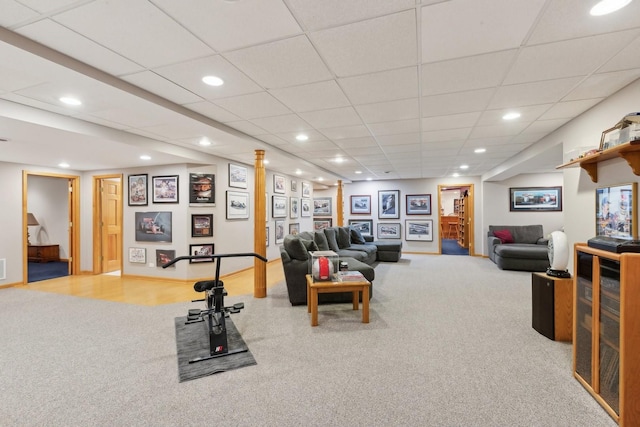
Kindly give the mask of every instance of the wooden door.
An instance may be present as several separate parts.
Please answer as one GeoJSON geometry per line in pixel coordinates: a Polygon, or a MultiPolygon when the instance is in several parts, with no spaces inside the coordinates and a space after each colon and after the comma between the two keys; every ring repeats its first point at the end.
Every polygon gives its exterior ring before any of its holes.
{"type": "Polygon", "coordinates": [[[120,179],[104,179],[102,182],[102,203],[101,234],[102,272],[106,273],[120,270],[122,263],[122,226],[121,222],[122,214],[122,185],[120,179]]]}

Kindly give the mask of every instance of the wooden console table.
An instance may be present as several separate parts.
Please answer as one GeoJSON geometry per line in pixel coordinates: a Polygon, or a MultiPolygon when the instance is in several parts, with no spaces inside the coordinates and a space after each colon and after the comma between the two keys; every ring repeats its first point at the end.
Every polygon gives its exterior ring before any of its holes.
{"type": "Polygon", "coordinates": [[[359,293],[362,292],[362,323],[369,323],[369,292],[371,283],[367,281],[327,282],[313,282],[312,275],[306,275],[307,283],[307,306],[308,310],[311,314],[311,326],[318,326],[318,293],[353,292],[353,310],[359,310],[359,293]]]}
{"type": "Polygon", "coordinates": [[[59,245],[28,245],[28,262],[43,262],[60,261],[59,252],[59,245]]]}

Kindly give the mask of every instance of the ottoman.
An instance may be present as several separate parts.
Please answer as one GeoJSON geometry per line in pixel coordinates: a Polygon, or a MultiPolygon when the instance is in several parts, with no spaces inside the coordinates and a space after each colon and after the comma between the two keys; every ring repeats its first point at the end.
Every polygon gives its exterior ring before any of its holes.
{"type": "Polygon", "coordinates": [[[381,261],[398,262],[401,256],[402,241],[376,241],[367,244],[374,244],[377,248],[377,256],[376,260],[381,261]]]}

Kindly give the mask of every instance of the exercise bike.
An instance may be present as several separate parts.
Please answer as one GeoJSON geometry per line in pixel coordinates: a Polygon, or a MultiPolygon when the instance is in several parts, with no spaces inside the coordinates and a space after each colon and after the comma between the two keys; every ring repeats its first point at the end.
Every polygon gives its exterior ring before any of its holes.
{"type": "Polygon", "coordinates": [[[206,321],[210,348],[209,355],[189,360],[190,364],[214,358],[227,356],[248,351],[247,347],[230,350],[228,346],[227,330],[225,318],[231,313],[237,313],[244,308],[244,303],[237,303],[228,307],[224,307],[224,298],[227,294],[223,283],[220,279],[220,272],[221,258],[253,256],[267,263],[267,258],[255,253],[237,253],[231,254],[183,256],[177,257],[162,265],[163,269],[183,260],[213,260],[217,259],[215,271],[215,279],[195,282],[194,287],[195,292],[206,292],[205,298],[191,301],[193,302],[206,301],[206,306],[205,310],[193,309],[189,310],[186,324],[206,321]]]}

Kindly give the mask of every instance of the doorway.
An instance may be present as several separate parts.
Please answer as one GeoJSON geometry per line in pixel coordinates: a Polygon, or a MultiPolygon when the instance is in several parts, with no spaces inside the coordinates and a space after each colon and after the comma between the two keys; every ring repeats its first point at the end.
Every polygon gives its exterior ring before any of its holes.
{"type": "Polygon", "coordinates": [[[23,228],[25,232],[23,247],[23,284],[39,280],[44,280],[62,276],[78,274],[80,269],[79,214],[79,176],[49,173],[42,173],[23,171],[23,228]]]}
{"type": "Polygon", "coordinates": [[[122,218],[123,214],[122,174],[93,176],[94,191],[93,234],[93,274],[111,274],[120,275],[122,270],[122,218]]]}
{"type": "Polygon", "coordinates": [[[440,238],[439,245],[441,254],[450,255],[474,255],[473,212],[473,184],[460,184],[447,186],[438,185],[439,226],[440,234],[440,238]]]}

